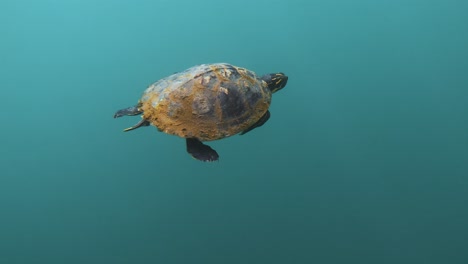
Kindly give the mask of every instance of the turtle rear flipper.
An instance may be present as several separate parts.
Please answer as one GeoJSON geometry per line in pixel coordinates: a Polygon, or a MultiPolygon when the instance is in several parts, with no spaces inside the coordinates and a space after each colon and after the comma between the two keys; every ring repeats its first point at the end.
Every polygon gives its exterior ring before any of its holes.
{"type": "Polygon", "coordinates": [[[219,156],[217,152],[209,146],[204,144],[199,140],[195,138],[187,138],[186,141],[187,148],[187,152],[194,158],[201,161],[214,161],[218,160],[219,156]]]}
{"type": "MultiPolygon", "coordinates": [[[[116,118],[124,116],[132,116],[137,115],[142,113],[144,112],[140,109],[140,105],[135,105],[137,106],[134,106],[126,108],[119,110],[114,114],[114,118],[116,118]]],[[[144,119],[142,119],[142,120],[133,126],[128,128],[124,129],[124,133],[125,132],[144,126],[149,126],[150,124],[150,122],[144,119]]]]}
{"type": "Polygon", "coordinates": [[[240,135],[242,135],[256,128],[261,126],[267,122],[270,117],[270,113],[268,110],[258,121],[249,127],[245,130],[240,133],[240,135]]]}
{"type": "Polygon", "coordinates": [[[139,105],[135,106],[134,106],[119,110],[114,114],[114,118],[116,118],[124,116],[132,116],[137,115],[142,113],[144,112],[139,109],[139,105]]]}
{"type": "Polygon", "coordinates": [[[142,120],[133,126],[125,129],[123,131],[125,132],[133,130],[139,128],[139,127],[148,126],[150,125],[150,122],[146,120],[142,119],[142,120]]]}

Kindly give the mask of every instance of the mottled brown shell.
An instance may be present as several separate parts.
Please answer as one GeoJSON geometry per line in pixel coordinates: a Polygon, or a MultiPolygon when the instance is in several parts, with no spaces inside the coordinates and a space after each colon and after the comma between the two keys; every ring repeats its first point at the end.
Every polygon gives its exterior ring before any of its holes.
{"type": "Polygon", "coordinates": [[[266,84],[254,73],[248,70],[228,64],[220,63],[218,64],[205,64],[193,67],[160,80],[149,86],[145,91],[140,101],[140,108],[143,112],[143,118],[164,132],[186,138],[196,138],[203,141],[216,140],[236,134],[246,129],[256,122],[268,110],[271,100],[271,93],[266,84]]]}

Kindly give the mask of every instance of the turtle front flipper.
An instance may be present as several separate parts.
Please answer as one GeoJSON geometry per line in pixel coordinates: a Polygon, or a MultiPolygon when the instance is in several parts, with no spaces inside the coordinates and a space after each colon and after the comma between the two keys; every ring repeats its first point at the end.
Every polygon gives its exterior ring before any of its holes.
{"type": "Polygon", "coordinates": [[[201,161],[214,161],[218,160],[219,156],[216,151],[209,146],[204,144],[199,140],[195,138],[187,138],[186,141],[187,148],[187,152],[194,158],[201,161]]]}
{"type": "Polygon", "coordinates": [[[258,121],[251,126],[249,127],[245,130],[240,133],[240,135],[242,135],[256,128],[261,126],[267,122],[270,117],[270,113],[268,110],[258,121]]]}
{"type": "Polygon", "coordinates": [[[139,109],[139,105],[135,106],[134,106],[119,110],[114,114],[114,118],[116,118],[124,116],[132,116],[137,115],[142,113],[144,112],[139,109]]]}

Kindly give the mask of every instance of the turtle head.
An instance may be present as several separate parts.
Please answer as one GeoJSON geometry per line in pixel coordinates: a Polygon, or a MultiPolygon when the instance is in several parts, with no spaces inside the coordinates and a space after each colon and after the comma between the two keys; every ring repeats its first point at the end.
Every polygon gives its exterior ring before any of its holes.
{"type": "Polygon", "coordinates": [[[288,79],[288,77],[283,73],[274,73],[272,74],[266,74],[261,77],[262,80],[266,82],[268,87],[272,93],[274,93],[285,87],[287,83],[288,79]]]}

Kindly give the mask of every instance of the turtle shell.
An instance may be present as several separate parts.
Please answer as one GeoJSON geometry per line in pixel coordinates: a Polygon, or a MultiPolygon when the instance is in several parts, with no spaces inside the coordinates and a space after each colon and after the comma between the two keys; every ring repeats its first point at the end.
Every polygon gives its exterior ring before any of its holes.
{"type": "Polygon", "coordinates": [[[271,91],[267,88],[267,84],[253,72],[246,69],[223,63],[216,64],[202,64],[164,78],[152,84],[145,90],[139,103],[140,109],[143,113],[143,118],[163,132],[186,138],[196,138],[203,141],[216,140],[236,134],[248,128],[263,116],[270,106],[271,98],[271,91]]]}

